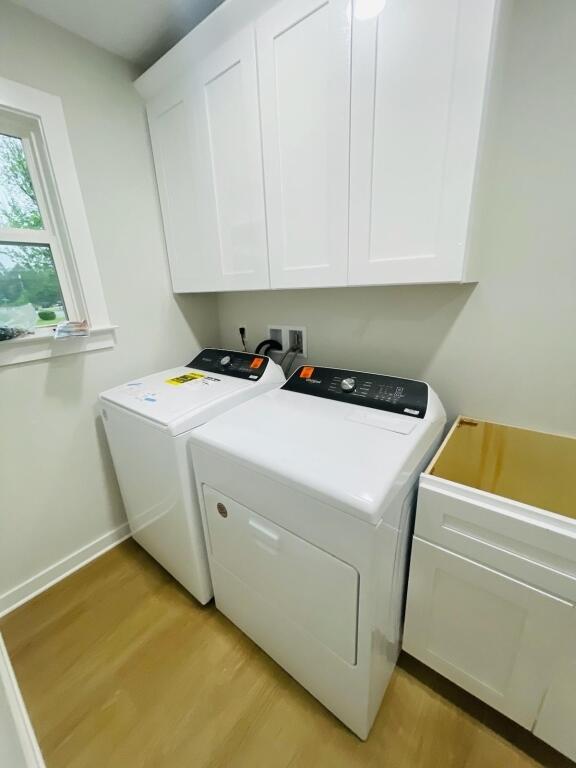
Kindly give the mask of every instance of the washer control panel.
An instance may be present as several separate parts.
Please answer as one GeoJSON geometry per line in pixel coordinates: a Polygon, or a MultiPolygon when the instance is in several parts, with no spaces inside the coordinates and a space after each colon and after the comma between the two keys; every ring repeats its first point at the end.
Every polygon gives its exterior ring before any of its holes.
{"type": "Polygon", "coordinates": [[[428,401],[428,385],[422,382],[377,374],[313,366],[301,366],[281,388],[295,392],[350,403],[380,410],[402,414],[417,418],[424,418],[428,401]]]}
{"type": "Polygon", "coordinates": [[[208,348],[201,351],[186,367],[212,373],[217,373],[232,377],[258,381],[263,375],[267,367],[269,360],[266,356],[228,350],[212,349],[208,348]]]}

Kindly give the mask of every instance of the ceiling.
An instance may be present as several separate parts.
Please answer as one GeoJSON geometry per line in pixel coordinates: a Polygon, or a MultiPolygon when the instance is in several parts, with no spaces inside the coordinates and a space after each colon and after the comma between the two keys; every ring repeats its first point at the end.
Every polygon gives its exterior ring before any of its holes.
{"type": "Polygon", "coordinates": [[[145,68],[151,65],[218,6],[224,0],[12,0],[15,4],[24,7],[105,49],[145,68]]]}

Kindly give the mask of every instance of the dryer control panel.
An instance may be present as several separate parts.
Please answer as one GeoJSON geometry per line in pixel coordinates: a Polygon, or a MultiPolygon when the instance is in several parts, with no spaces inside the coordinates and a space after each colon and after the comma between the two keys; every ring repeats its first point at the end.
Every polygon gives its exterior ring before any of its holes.
{"type": "Polygon", "coordinates": [[[424,418],[428,401],[428,386],[423,382],[393,377],[380,374],[313,366],[302,366],[283,385],[282,389],[300,393],[406,415],[417,418],[424,418]]]}
{"type": "Polygon", "coordinates": [[[208,348],[201,351],[186,367],[211,373],[222,374],[227,376],[255,381],[259,380],[266,370],[269,360],[266,356],[234,351],[208,348]]]}

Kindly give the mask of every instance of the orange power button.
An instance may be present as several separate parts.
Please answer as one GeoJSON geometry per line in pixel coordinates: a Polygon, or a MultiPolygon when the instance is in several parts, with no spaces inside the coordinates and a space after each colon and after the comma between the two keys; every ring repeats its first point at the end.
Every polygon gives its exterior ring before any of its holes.
{"type": "Polygon", "coordinates": [[[311,377],[314,371],[314,367],[304,366],[306,367],[303,367],[300,373],[300,378],[302,378],[307,379],[311,377]]]}
{"type": "Polygon", "coordinates": [[[250,368],[253,369],[257,369],[261,366],[264,361],[264,358],[254,358],[251,363],[250,368]]]}

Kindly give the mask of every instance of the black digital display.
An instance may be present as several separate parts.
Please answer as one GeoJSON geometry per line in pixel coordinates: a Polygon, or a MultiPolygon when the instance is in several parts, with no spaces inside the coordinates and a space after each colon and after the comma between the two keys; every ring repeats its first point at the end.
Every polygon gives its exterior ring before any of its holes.
{"type": "Polygon", "coordinates": [[[390,412],[411,416],[415,418],[424,418],[428,401],[428,385],[422,382],[378,374],[313,366],[301,366],[287,381],[281,389],[390,412]]]}

